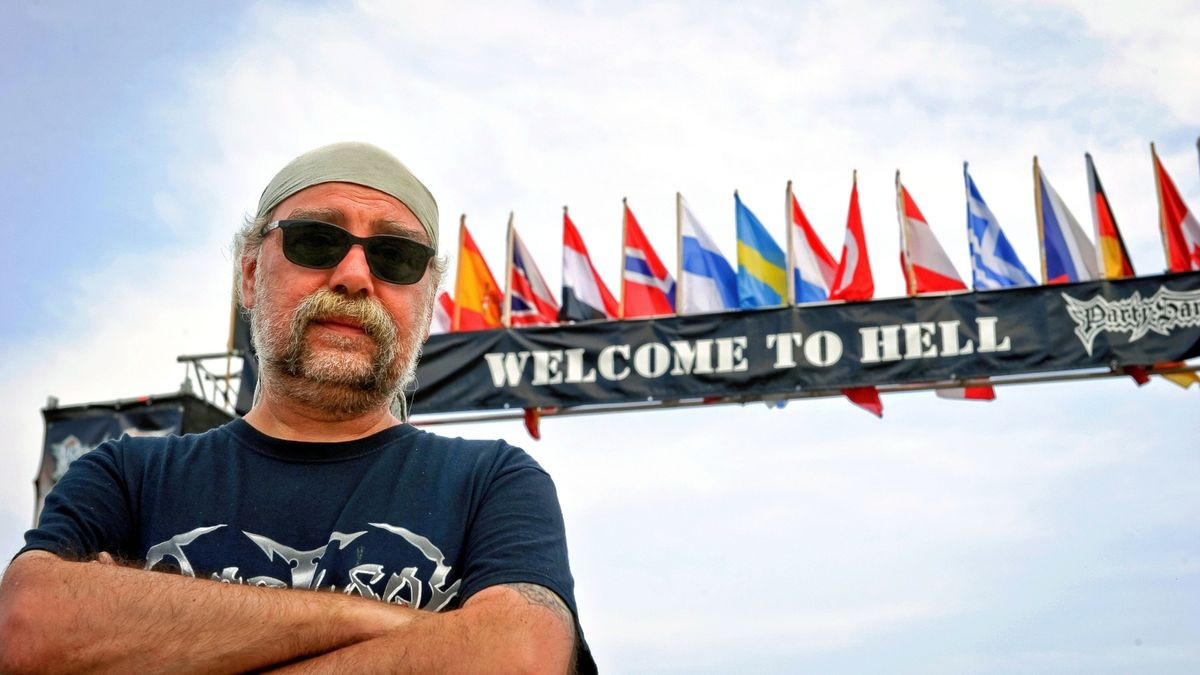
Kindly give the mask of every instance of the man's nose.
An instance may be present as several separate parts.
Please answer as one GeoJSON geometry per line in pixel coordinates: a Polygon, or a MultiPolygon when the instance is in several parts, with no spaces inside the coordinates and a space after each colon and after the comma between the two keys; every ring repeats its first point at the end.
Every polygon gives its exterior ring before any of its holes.
{"type": "Polygon", "coordinates": [[[329,284],[333,290],[349,296],[368,295],[373,293],[373,279],[367,262],[364,247],[359,244],[353,244],[345,256],[333,269],[330,276],[329,284]]]}

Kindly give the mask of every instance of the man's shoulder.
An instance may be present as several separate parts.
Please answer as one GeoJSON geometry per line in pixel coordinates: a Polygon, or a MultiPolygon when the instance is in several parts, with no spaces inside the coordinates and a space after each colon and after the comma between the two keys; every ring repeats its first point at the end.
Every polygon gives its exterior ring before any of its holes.
{"type": "Polygon", "coordinates": [[[471,439],[442,435],[419,429],[405,440],[414,448],[454,465],[492,472],[503,472],[515,469],[528,468],[544,472],[540,465],[524,450],[501,439],[471,439]]]}

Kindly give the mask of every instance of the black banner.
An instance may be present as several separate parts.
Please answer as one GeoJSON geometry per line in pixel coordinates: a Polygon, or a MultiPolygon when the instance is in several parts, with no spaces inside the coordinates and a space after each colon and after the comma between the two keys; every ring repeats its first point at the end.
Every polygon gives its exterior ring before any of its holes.
{"type": "Polygon", "coordinates": [[[184,394],[170,394],[136,399],[48,408],[42,410],[46,425],[42,462],[35,482],[36,490],[35,522],[45,495],[66,471],[71,462],[105,441],[123,436],[184,434],[200,432],[230,421],[230,415],[210,404],[193,396],[184,394]]]}
{"type": "Polygon", "coordinates": [[[558,326],[441,334],[429,338],[420,364],[413,410],[415,414],[490,409],[623,403],[749,394],[776,395],[870,385],[941,382],[969,378],[1176,361],[1200,355],[1200,272],[1129,279],[855,303],[800,306],[644,320],[590,322],[558,326]]]}

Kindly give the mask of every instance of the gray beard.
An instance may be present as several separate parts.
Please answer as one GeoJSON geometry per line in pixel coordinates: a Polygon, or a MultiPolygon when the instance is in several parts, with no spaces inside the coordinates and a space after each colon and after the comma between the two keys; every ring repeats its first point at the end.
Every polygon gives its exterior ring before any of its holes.
{"type": "Polygon", "coordinates": [[[374,299],[352,298],[322,289],[305,298],[294,310],[290,319],[268,311],[271,299],[249,311],[253,338],[260,362],[260,377],[264,388],[338,419],[351,418],[379,408],[388,408],[404,385],[413,380],[421,350],[423,333],[418,328],[421,311],[417,310],[403,333],[374,299]],[[337,316],[353,317],[376,347],[369,361],[361,355],[361,339],[331,335],[324,336],[334,348],[312,349],[304,337],[314,322],[337,316]]]}

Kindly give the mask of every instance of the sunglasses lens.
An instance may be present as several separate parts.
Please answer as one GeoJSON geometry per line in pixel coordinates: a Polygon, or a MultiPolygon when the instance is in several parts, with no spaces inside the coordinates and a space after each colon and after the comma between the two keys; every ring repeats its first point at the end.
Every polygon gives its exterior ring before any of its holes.
{"type": "Polygon", "coordinates": [[[386,281],[399,284],[411,284],[421,280],[430,259],[429,249],[416,242],[399,237],[380,236],[369,239],[366,248],[368,263],[373,274],[386,281]]]}
{"type": "Polygon", "coordinates": [[[338,227],[329,224],[317,222],[296,222],[283,229],[283,246],[285,257],[293,263],[306,267],[323,269],[335,266],[345,255],[349,248],[347,233],[338,227]]]}
{"type": "Polygon", "coordinates": [[[358,243],[364,246],[366,259],[372,274],[382,280],[397,284],[414,284],[422,278],[434,251],[418,242],[400,236],[380,235],[364,238],[357,238],[338,226],[318,221],[300,220],[280,221],[283,234],[283,251],[286,258],[294,264],[309,268],[326,269],[334,267],[342,261],[353,244],[358,243]]]}

